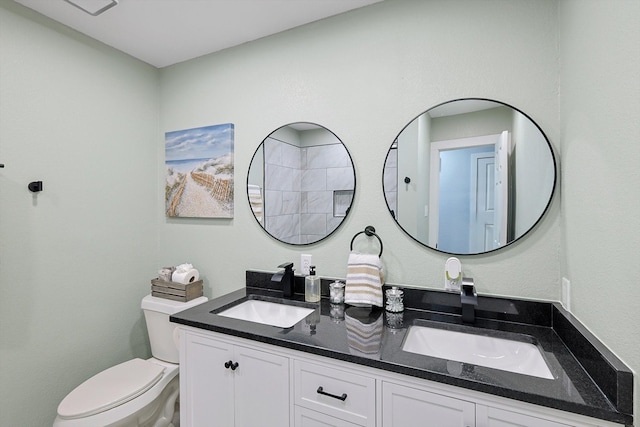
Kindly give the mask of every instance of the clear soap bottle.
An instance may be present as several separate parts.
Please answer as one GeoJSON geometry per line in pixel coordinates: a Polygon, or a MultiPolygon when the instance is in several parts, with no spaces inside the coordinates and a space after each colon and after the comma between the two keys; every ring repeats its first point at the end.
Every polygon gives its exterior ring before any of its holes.
{"type": "Polygon", "coordinates": [[[309,275],[305,277],[305,301],[310,302],[319,302],[321,297],[320,290],[320,278],[316,275],[315,266],[310,266],[309,275]]]}

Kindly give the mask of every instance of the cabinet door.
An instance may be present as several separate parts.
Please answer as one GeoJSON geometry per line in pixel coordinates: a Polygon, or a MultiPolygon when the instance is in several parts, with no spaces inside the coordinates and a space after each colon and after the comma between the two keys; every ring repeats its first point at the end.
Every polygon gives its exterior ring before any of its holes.
{"type": "MultiPolygon", "coordinates": [[[[494,408],[481,405],[477,405],[477,427],[570,427],[570,425],[518,413],[494,408]]],[[[572,424],[573,427],[582,427],[587,425],[581,424],[572,424]]]]}
{"type": "Polygon", "coordinates": [[[234,359],[239,365],[234,371],[235,381],[235,424],[226,424],[226,426],[245,427],[268,426],[286,427],[290,425],[289,360],[288,358],[249,348],[236,346],[234,359]]]}
{"type": "Polygon", "coordinates": [[[383,384],[382,411],[383,427],[475,427],[475,403],[448,397],[400,385],[385,382],[383,384]]]}
{"type": "Polygon", "coordinates": [[[180,372],[180,385],[181,425],[192,427],[228,427],[234,425],[234,373],[224,366],[225,362],[233,359],[233,347],[229,344],[183,332],[182,336],[180,372]]]}
{"type": "Polygon", "coordinates": [[[330,416],[298,406],[295,406],[295,427],[359,427],[358,425],[342,420],[330,416]]]}

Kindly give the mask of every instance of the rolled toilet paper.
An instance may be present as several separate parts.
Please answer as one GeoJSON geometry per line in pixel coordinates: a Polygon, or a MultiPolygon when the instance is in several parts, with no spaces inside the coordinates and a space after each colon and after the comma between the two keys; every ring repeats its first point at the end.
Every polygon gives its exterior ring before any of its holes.
{"type": "Polygon", "coordinates": [[[197,269],[191,269],[186,271],[180,270],[176,270],[172,275],[172,281],[178,283],[182,284],[186,284],[194,282],[199,280],[199,273],[197,269]]]}

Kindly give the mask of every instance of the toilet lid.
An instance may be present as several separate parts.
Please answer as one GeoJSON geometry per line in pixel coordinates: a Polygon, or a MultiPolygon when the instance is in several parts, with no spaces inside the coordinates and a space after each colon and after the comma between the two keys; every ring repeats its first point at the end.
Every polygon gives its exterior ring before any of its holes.
{"type": "Polygon", "coordinates": [[[113,408],[137,397],[145,392],[161,379],[165,368],[157,364],[138,358],[120,364],[105,370],[88,379],[77,387],[63,399],[58,408],[58,413],[61,418],[71,419],[90,416],[113,408]]]}

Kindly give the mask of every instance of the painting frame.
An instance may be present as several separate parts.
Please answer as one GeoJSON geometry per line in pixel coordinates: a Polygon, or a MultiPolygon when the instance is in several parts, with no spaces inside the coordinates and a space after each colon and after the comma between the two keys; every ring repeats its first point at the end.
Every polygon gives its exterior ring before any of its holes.
{"type": "Polygon", "coordinates": [[[165,132],[165,216],[173,218],[179,217],[192,218],[234,218],[234,138],[235,128],[233,123],[225,123],[194,128],[165,132]]]}

